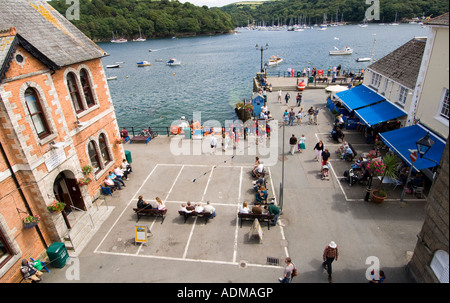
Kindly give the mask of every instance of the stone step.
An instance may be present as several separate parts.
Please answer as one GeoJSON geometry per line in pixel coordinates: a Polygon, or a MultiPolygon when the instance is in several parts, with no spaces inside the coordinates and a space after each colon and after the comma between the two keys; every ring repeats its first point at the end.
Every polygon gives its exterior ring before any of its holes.
{"type": "Polygon", "coordinates": [[[75,218],[75,223],[71,224],[72,228],[69,232],[70,238],[68,236],[64,237],[64,243],[68,252],[70,257],[75,257],[80,254],[83,249],[98,230],[104,221],[108,218],[112,211],[113,211],[114,207],[102,205],[98,207],[94,205],[88,211],[84,212],[80,211],[76,211],[76,213],[72,214],[75,218]]]}

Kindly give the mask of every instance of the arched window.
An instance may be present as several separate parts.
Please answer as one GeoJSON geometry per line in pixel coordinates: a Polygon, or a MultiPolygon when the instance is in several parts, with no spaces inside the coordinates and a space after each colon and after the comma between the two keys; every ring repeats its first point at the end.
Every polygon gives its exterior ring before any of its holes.
{"type": "Polygon", "coordinates": [[[27,88],[25,91],[25,99],[28,111],[31,118],[33,122],[34,127],[39,138],[43,138],[50,134],[49,128],[42,108],[41,102],[37,93],[35,89],[31,88],[27,88]]]}
{"type": "Polygon", "coordinates": [[[87,71],[85,70],[87,69],[81,69],[80,74],[80,78],[83,91],[86,101],[88,107],[95,105],[92,90],[90,84],[90,79],[87,71]]]}
{"type": "Polygon", "coordinates": [[[442,250],[437,250],[439,251],[436,251],[431,262],[430,266],[437,278],[441,283],[449,283],[449,254],[446,252],[442,250]]]}
{"type": "Polygon", "coordinates": [[[69,72],[67,75],[67,83],[74,108],[77,113],[83,111],[83,107],[80,94],[76,80],[76,76],[73,72],[69,72]]]}
{"type": "Polygon", "coordinates": [[[98,171],[99,171],[101,167],[100,158],[97,151],[95,142],[94,141],[90,141],[88,144],[88,153],[91,164],[94,169],[94,174],[98,171]]]}
{"type": "Polygon", "coordinates": [[[107,143],[105,134],[101,133],[99,137],[99,142],[100,152],[102,156],[104,162],[102,163],[106,166],[111,160],[111,158],[107,147],[107,143]]]}

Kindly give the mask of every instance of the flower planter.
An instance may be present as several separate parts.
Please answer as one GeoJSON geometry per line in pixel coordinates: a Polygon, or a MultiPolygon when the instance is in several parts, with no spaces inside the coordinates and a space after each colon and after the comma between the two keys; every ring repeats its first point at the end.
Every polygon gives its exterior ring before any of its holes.
{"type": "Polygon", "coordinates": [[[378,196],[377,193],[378,195],[378,190],[373,190],[372,193],[372,201],[377,204],[380,204],[384,202],[384,201],[387,197],[387,195],[383,197],[378,196]]]}
{"type": "Polygon", "coordinates": [[[23,227],[28,229],[31,228],[32,228],[38,225],[38,222],[33,222],[27,223],[23,222],[23,227]]]}

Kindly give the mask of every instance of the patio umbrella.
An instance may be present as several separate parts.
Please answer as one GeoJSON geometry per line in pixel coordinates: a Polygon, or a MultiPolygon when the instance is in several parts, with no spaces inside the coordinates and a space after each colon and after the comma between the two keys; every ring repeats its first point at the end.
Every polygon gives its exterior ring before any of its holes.
{"type": "Polygon", "coordinates": [[[337,85],[332,85],[334,86],[329,86],[325,88],[326,91],[331,92],[339,92],[343,91],[348,90],[348,88],[343,86],[337,85]]]}

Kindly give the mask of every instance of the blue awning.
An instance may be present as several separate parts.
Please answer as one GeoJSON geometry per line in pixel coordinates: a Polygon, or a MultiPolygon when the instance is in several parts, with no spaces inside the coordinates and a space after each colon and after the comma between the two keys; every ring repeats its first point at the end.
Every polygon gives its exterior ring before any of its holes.
{"type": "Polygon", "coordinates": [[[404,116],[406,113],[388,101],[383,102],[356,110],[355,113],[365,125],[371,126],[394,119],[404,116]]]}
{"type": "Polygon", "coordinates": [[[385,98],[367,87],[363,85],[358,85],[351,89],[341,92],[335,94],[341,101],[346,108],[350,111],[379,102],[385,100],[385,98]]]}
{"type": "Polygon", "coordinates": [[[438,165],[442,157],[446,142],[439,138],[422,126],[418,125],[410,126],[391,131],[385,132],[379,134],[382,141],[394,152],[399,156],[411,167],[410,150],[416,150],[417,148],[416,142],[425,136],[429,131],[430,137],[434,142],[434,144],[424,156],[425,158],[418,157],[414,164],[416,171],[436,166],[438,165]],[[433,161],[427,159],[429,159],[435,160],[433,161]]]}

